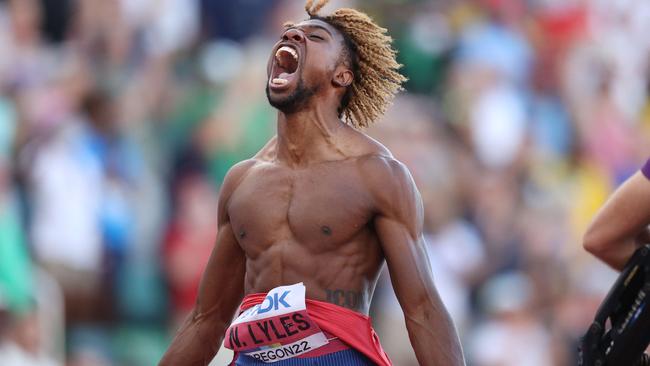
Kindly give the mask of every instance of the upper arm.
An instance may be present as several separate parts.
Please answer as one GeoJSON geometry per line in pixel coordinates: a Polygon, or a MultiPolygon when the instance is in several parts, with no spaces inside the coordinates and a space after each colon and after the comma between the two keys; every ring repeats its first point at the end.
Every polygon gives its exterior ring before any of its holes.
{"type": "Polygon", "coordinates": [[[196,316],[204,316],[218,311],[220,320],[229,321],[243,297],[244,287],[245,263],[246,263],[245,254],[237,241],[231,226],[227,207],[231,196],[254,162],[249,160],[233,166],[226,176],[220,191],[217,216],[218,226],[217,236],[213,250],[201,280],[198,297],[195,308],[196,316]]]}
{"type": "Polygon", "coordinates": [[[402,307],[407,314],[417,312],[429,306],[436,306],[441,303],[434,285],[422,232],[423,218],[423,209],[420,195],[408,170],[403,164],[393,159],[387,158],[380,161],[371,174],[375,183],[370,183],[376,202],[376,215],[374,221],[375,228],[384,253],[395,292],[402,307]]]}
{"type": "Polygon", "coordinates": [[[178,331],[168,350],[159,365],[207,365],[217,352],[226,328],[230,323],[243,297],[246,257],[233,234],[227,208],[230,197],[253,164],[255,160],[249,160],[238,164],[229,171],[222,186],[219,197],[218,210],[218,231],[215,245],[201,280],[198,298],[192,312],[178,331]]]}
{"type": "Polygon", "coordinates": [[[584,238],[584,245],[589,249],[596,250],[614,246],[623,241],[632,239],[646,228],[650,222],[650,182],[641,172],[637,172],[617,189],[598,212],[589,226],[584,238]]]}

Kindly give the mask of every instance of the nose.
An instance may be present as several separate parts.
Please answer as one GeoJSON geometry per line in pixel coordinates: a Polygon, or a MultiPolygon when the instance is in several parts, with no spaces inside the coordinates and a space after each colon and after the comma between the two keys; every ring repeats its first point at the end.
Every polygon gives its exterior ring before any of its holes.
{"type": "Polygon", "coordinates": [[[289,29],[283,34],[282,39],[285,41],[292,40],[296,42],[300,43],[304,41],[304,37],[302,32],[300,30],[296,29],[289,29]]]}

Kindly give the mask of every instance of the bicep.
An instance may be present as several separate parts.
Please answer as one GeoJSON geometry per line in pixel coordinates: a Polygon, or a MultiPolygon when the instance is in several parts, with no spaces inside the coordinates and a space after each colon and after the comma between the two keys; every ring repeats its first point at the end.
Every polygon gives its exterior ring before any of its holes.
{"type": "Polygon", "coordinates": [[[199,289],[199,294],[195,308],[195,313],[199,316],[219,311],[225,317],[231,316],[243,298],[246,261],[246,257],[233,232],[228,211],[228,203],[231,196],[252,163],[244,162],[233,167],[227,175],[222,186],[219,199],[217,216],[218,228],[216,240],[205,271],[202,277],[199,289]]]}
{"type": "Polygon", "coordinates": [[[440,304],[440,300],[434,284],[424,239],[420,233],[413,234],[405,224],[396,219],[383,216],[375,218],[375,226],[386,260],[394,290],[399,301],[406,313],[419,311],[422,305],[440,304]]]}
{"type": "Polygon", "coordinates": [[[423,207],[420,195],[410,174],[404,165],[392,160],[389,164],[390,179],[387,177],[378,181],[385,182],[378,191],[378,213],[375,219],[375,228],[383,250],[395,292],[405,312],[419,309],[421,305],[438,305],[440,300],[434,285],[422,232],[423,220],[423,207]]]}
{"type": "Polygon", "coordinates": [[[213,250],[201,280],[195,311],[198,316],[207,315],[218,310],[226,319],[230,318],[243,298],[246,259],[243,251],[236,240],[231,227],[229,223],[224,223],[219,229],[213,250]]]}

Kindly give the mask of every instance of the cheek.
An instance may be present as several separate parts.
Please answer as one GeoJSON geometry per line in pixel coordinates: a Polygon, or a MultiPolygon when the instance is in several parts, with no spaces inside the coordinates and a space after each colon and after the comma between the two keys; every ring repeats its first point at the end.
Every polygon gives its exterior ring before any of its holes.
{"type": "Polygon", "coordinates": [[[332,73],[335,68],[336,62],[336,58],[332,57],[331,53],[325,52],[320,50],[317,52],[313,52],[308,55],[306,60],[305,69],[306,73],[312,76],[322,78],[327,78],[331,77],[332,73]]]}

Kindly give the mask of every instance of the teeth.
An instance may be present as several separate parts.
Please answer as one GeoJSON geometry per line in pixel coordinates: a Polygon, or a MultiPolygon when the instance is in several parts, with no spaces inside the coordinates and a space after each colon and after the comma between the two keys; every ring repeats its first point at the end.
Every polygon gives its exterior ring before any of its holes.
{"type": "Polygon", "coordinates": [[[274,78],[272,81],[273,84],[284,85],[288,83],[288,80],[280,78],[274,78]]]}
{"type": "Polygon", "coordinates": [[[286,46],[282,46],[281,49],[280,47],[276,53],[276,57],[279,56],[280,52],[285,51],[291,54],[296,61],[298,60],[298,56],[297,52],[293,48],[286,46]]]}

